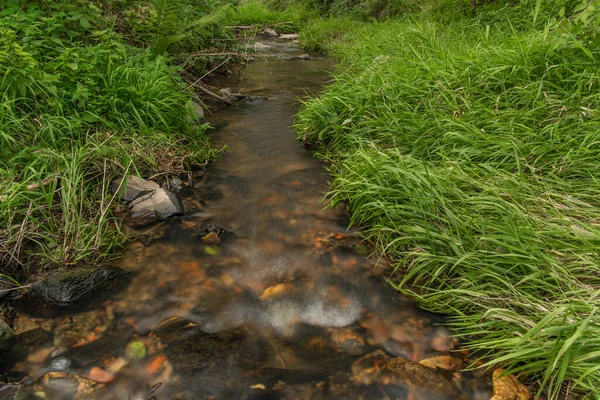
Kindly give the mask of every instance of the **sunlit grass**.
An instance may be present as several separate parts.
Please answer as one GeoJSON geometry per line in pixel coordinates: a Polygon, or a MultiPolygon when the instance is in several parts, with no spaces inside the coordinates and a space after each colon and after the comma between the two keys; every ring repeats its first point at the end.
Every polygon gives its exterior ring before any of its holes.
{"type": "MultiPolygon", "coordinates": [[[[600,73],[596,62],[554,29],[514,32],[508,25],[484,27],[465,21],[445,27],[433,22],[398,21],[362,26],[345,33],[341,42],[325,42],[325,47],[342,62],[334,82],[321,96],[306,103],[296,122],[299,136],[322,148],[320,154],[332,163],[333,182],[329,200],[348,202],[353,220],[397,264],[390,281],[400,290],[416,297],[429,310],[449,314],[450,321],[472,350],[481,350],[488,365],[501,365],[540,379],[540,394],[553,399],[567,386],[600,396],[600,319],[597,308],[600,285],[600,154],[598,146],[600,135],[600,73]]],[[[322,38],[327,32],[327,20],[317,28],[322,38]]],[[[590,44],[588,50],[598,57],[598,48],[590,44]]]]}

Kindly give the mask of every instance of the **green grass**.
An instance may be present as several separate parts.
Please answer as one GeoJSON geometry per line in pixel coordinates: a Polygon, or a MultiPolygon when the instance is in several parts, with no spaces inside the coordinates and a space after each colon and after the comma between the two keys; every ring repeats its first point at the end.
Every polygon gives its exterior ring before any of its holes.
{"type": "Polygon", "coordinates": [[[600,151],[600,74],[597,62],[600,52],[592,27],[585,28],[578,13],[545,29],[521,24],[518,30],[499,20],[492,27],[464,18],[453,23],[437,23],[434,18],[389,21],[381,24],[358,24],[335,41],[321,42],[331,32],[339,31],[340,21],[321,21],[300,34],[319,44],[340,60],[334,83],[318,97],[307,102],[296,121],[299,136],[321,148],[320,155],[330,161],[334,179],[329,197],[332,203],[348,202],[353,220],[397,265],[389,280],[395,287],[416,297],[422,306],[432,311],[449,314],[449,320],[470,350],[483,352],[488,366],[502,366],[539,380],[539,394],[554,399],[567,388],[587,393],[590,398],[600,397],[600,316],[597,311],[600,286],[600,151]]]}
{"type": "MultiPolygon", "coordinates": [[[[146,49],[131,47],[125,38],[114,31],[109,17],[92,2],[73,0],[68,2],[21,5],[13,0],[9,8],[0,13],[0,175],[0,273],[24,278],[32,266],[49,267],[81,263],[94,264],[109,260],[126,240],[113,213],[117,201],[107,190],[112,178],[126,174],[149,174],[162,166],[175,173],[186,170],[213,156],[206,134],[206,126],[192,123],[194,116],[191,104],[194,97],[179,76],[180,69],[172,65],[170,56],[152,47],[156,41],[149,35],[146,49]]],[[[179,43],[171,42],[161,50],[179,43]]],[[[203,19],[203,29],[210,25],[203,19]]]]}
{"type": "Polygon", "coordinates": [[[245,1],[233,8],[229,9],[227,16],[229,24],[244,26],[255,25],[258,27],[271,26],[276,28],[277,32],[282,33],[287,33],[296,32],[309,20],[318,16],[317,12],[300,3],[293,3],[279,10],[268,8],[263,2],[256,0],[245,1]]]}

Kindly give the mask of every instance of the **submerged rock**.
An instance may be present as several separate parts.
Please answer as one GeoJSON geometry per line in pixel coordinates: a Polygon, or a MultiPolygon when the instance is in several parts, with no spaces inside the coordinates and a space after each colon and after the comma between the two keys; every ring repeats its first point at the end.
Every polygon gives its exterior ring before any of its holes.
{"type": "Polygon", "coordinates": [[[295,56],[292,58],[299,60],[309,60],[311,58],[309,54],[302,54],[300,55],[295,56]]]}
{"type": "Polygon", "coordinates": [[[140,227],[157,221],[184,214],[184,209],[180,200],[177,195],[161,188],[153,192],[140,197],[134,200],[130,205],[130,210],[124,216],[128,223],[134,227],[140,227]]]}
{"type": "Polygon", "coordinates": [[[12,329],[1,319],[0,320],[0,349],[3,348],[7,346],[9,342],[15,335],[12,329]]]}
{"type": "Polygon", "coordinates": [[[166,346],[164,350],[166,356],[175,367],[178,372],[183,375],[193,374],[197,371],[219,362],[233,355],[246,339],[244,332],[239,329],[232,329],[216,333],[208,333],[203,331],[201,327],[191,321],[183,319],[175,319],[163,323],[153,330],[153,334],[159,338],[162,344],[166,346]]]}
{"type": "Polygon", "coordinates": [[[384,385],[392,385],[405,387],[426,393],[430,393],[435,398],[454,398],[460,393],[454,384],[445,378],[443,374],[434,369],[427,367],[415,362],[410,361],[400,357],[391,357],[380,350],[378,350],[359,359],[352,365],[353,379],[354,382],[361,385],[370,385],[374,383],[384,385]]]}
{"type": "Polygon", "coordinates": [[[462,367],[462,360],[456,357],[448,355],[442,355],[438,356],[429,358],[419,361],[419,365],[420,364],[429,368],[448,371],[459,371],[462,367]]]}
{"type": "Polygon", "coordinates": [[[246,103],[259,103],[267,100],[267,98],[263,96],[248,96],[246,99],[246,103]]]}
{"type": "Polygon", "coordinates": [[[496,369],[493,373],[492,380],[493,378],[493,396],[490,400],[529,400],[530,396],[528,388],[524,385],[513,375],[509,374],[502,376],[505,372],[503,369],[496,369]]]}
{"type": "Polygon", "coordinates": [[[69,305],[80,300],[92,297],[99,291],[118,278],[123,276],[127,273],[121,269],[110,267],[101,267],[97,268],[85,267],[69,267],[58,270],[52,273],[42,280],[33,284],[30,289],[23,297],[24,300],[46,303],[57,305],[69,305]]]}
{"type": "Polygon", "coordinates": [[[126,201],[132,201],[138,197],[145,194],[150,193],[160,188],[157,183],[140,178],[134,175],[129,175],[131,176],[117,178],[112,181],[110,187],[111,193],[115,194],[119,193],[120,199],[126,201]]]}

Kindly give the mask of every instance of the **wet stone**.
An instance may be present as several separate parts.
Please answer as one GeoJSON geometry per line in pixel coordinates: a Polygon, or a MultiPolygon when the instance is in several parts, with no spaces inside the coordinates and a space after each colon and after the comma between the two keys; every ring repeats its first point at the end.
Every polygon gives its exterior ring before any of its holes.
{"type": "Polygon", "coordinates": [[[245,341],[246,335],[239,329],[232,329],[217,333],[209,333],[202,331],[201,327],[191,321],[183,319],[178,319],[160,324],[152,333],[157,336],[166,347],[164,352],[179,373],[183,375],[190,374],[215,364],[229,357],[245,341]]]}
{"type": "Polygon", "coordinates": [[[506,372],[502,369],[498,369],[493,372],[492,380],[493,378],[493,392],[494,396],[490,400],[529,400],[530,396],[528,388],[520,382],[514,375],[510,374],[502,375],[506,372]]]}
{"type": "Polygon", "coordinates": [[[47,304],[51,304],[65,306],[91,297],[107,286],[117,279],[126,275],[125,271],[117,268],[109,267],[67,267],[54,272],[49,275],[44,279],[33,284],[29,291],[23,297],[24,300],[47,304]]]}
{"type": "Polygon", "coordinates": [[[57,356],[59,357],[53,358],[50,362],[50,369],[54,371],[65,371],[70,370],[76,366],[76,364],[70,359],[66,357],[62,356],[57,356]]]}
{"type": "Polygon", "coordinates": [[[404,387],[426,393],[430,393],[432,398],[452,398],[457,396],[459,392],[455,385],[446,379],[442,374],[435,370],[405,359],[398,357],[391,357],[387,355],[380,349],[361,358],[354,363],[352,367],[353,377],[354,382],[361,385],[370,385],[374,383],[385,385],[392,385],[404,387]]]}

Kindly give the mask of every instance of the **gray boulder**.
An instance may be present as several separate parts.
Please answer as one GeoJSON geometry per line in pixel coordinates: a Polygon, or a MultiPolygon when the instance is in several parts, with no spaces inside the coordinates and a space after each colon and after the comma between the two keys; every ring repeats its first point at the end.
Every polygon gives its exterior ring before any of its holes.
{"type": "Polygon", "coordinates": [[[24,300],[47,303],[57,305],[69,305],[80,300],[92,297],[105,287],[117,279],[126,275],[126,272],[120,269],[111,267],[67,267],[51,273],[44,279],[33,284],[30,289],[24,296],[24,300]]]}
{"type": "Polygon", "coordinates": [[[131,202],[129,212],[124,216],[131,226],[139,227],[161,220],[171,217],[184,214],[184,209],[182,204],[177,195],[159,187],[159,189],[140,197],[131,202]]]}
{"type": "Polygon", "coordinates": [[[110,191],[114,194],[120,193],[120,199],[126,201],[132,201],[141,195],[146,194],[160,188],[160,187],[157,183],[140,178],[134,175],[131,175],[126,178],[122,177],[114,179],[111,183],[110,191]],[[121,183],[125,178],[125,182],[121,183]]]}
{"type": "Polygon", "coordinates": [[[8,343],[15,335],[12,329],[1,319],[0,320],[0,349],[5,347],[8,343]]]}

